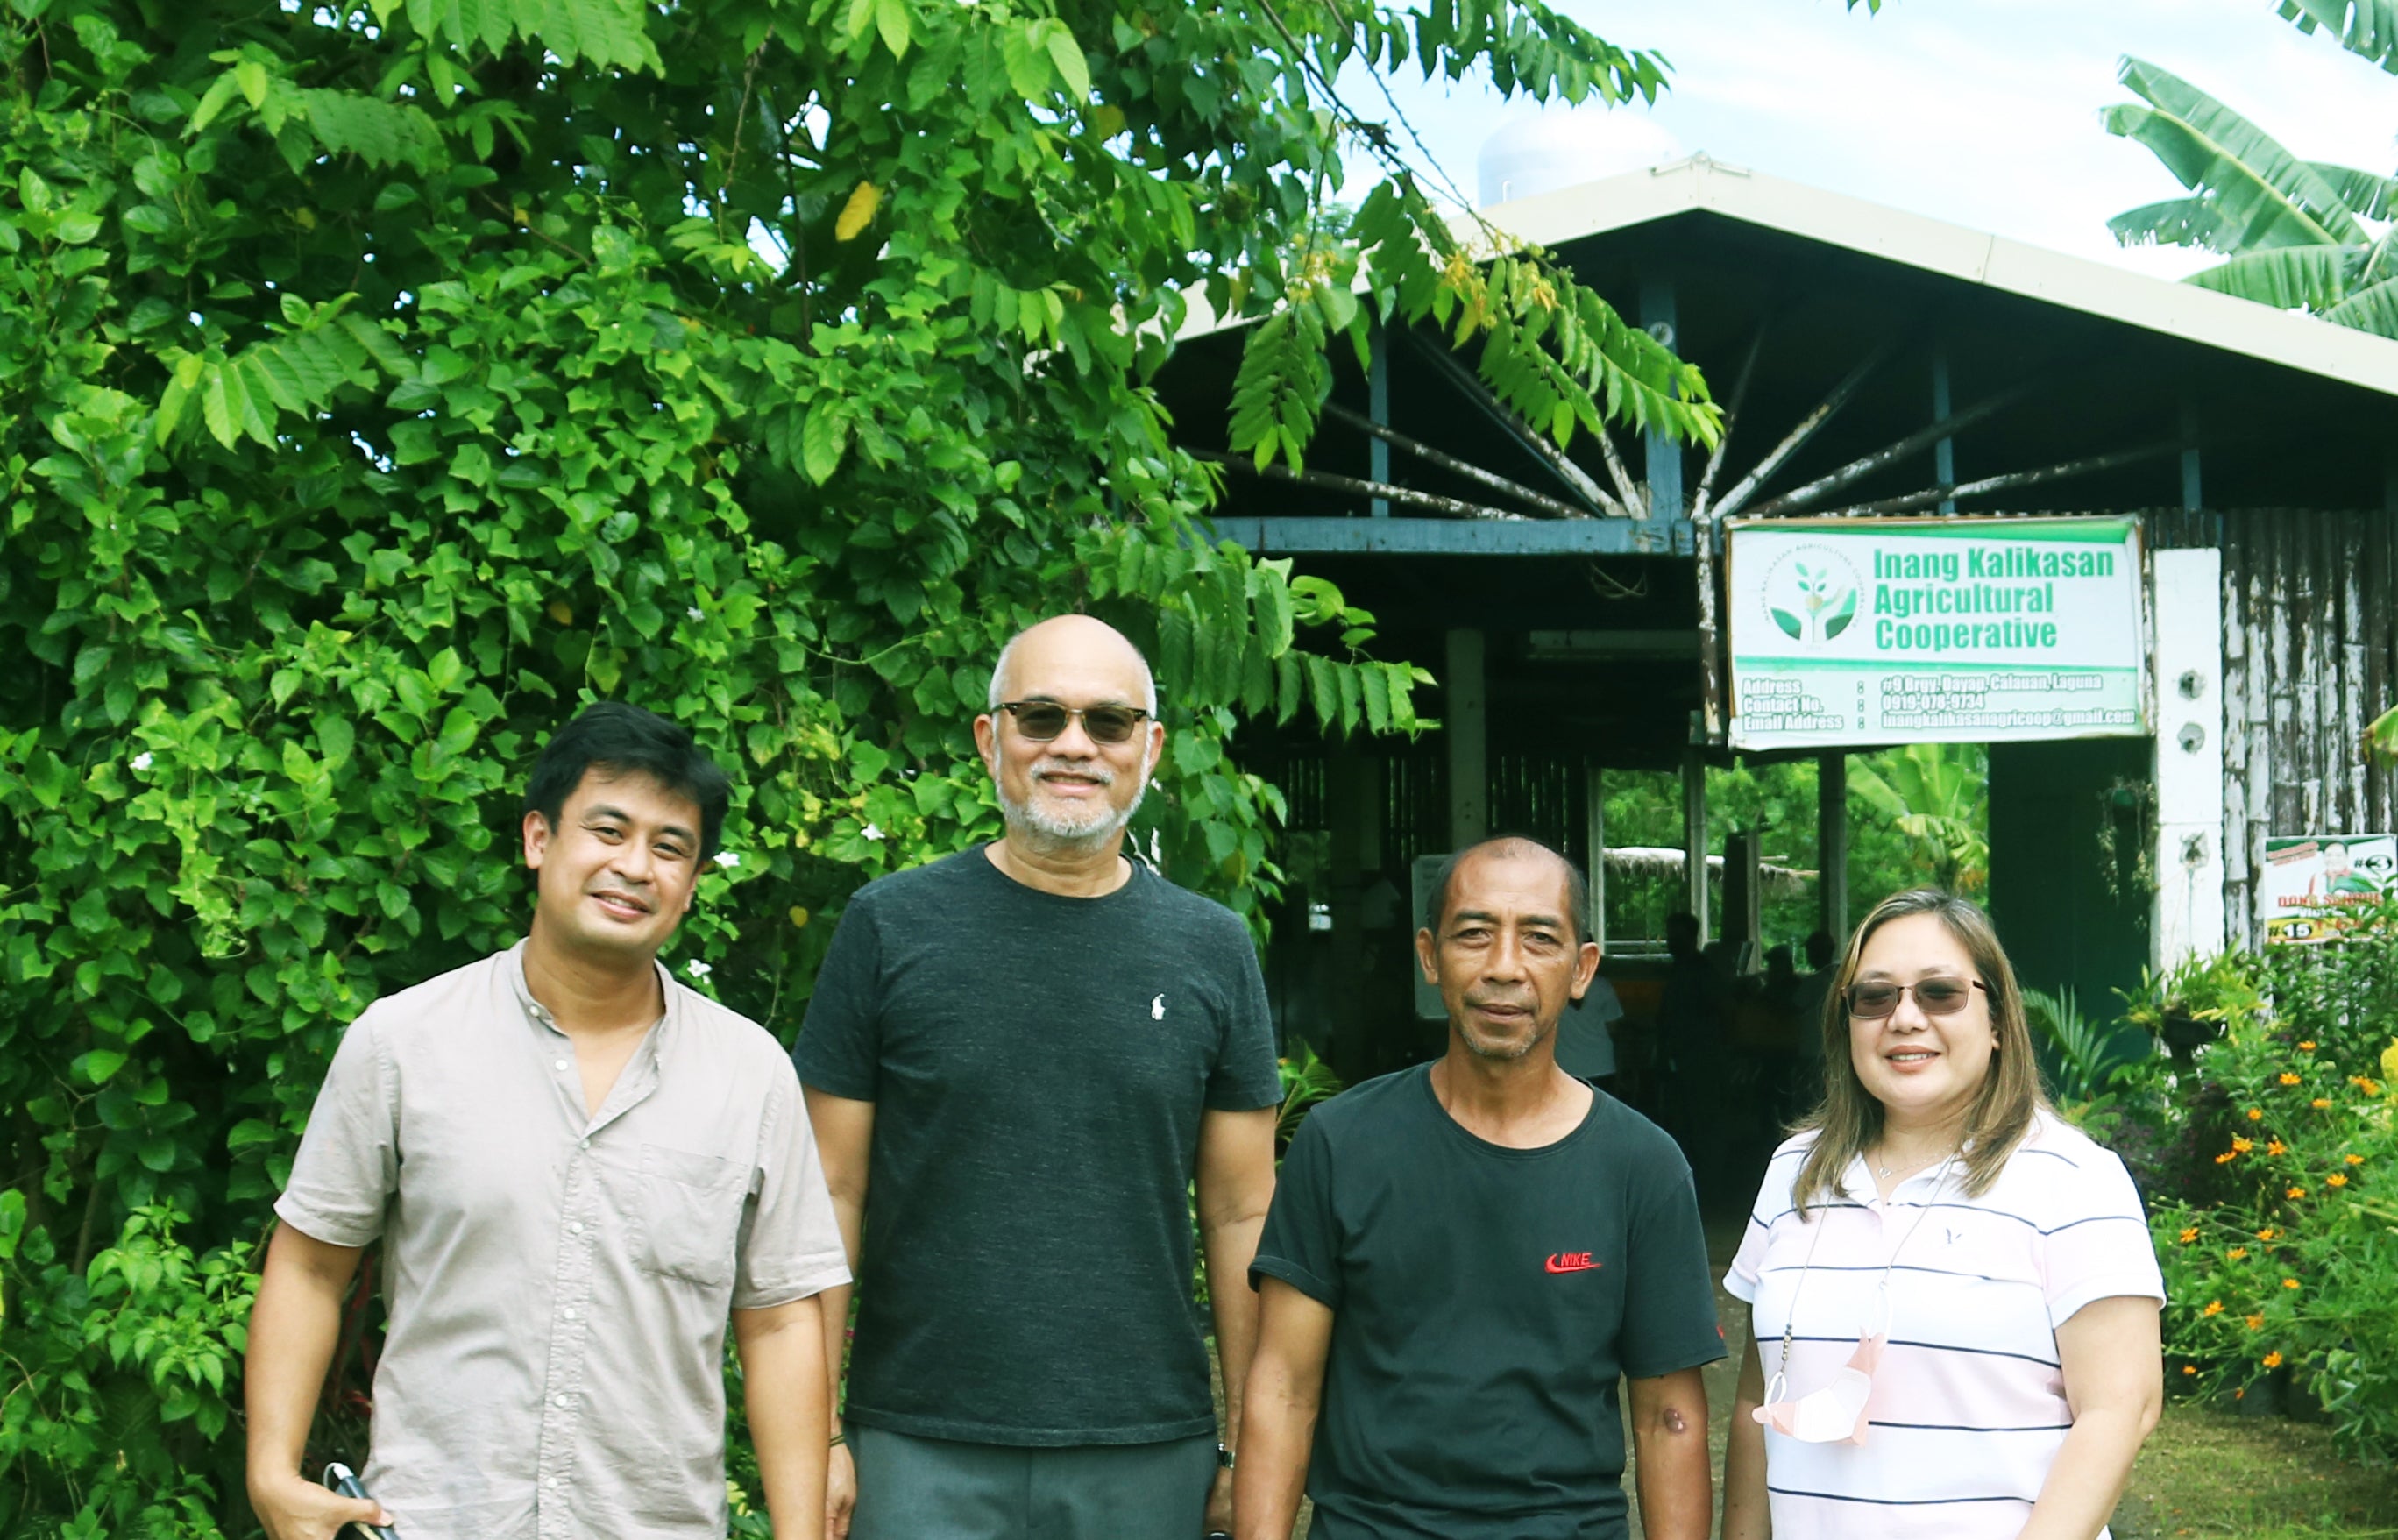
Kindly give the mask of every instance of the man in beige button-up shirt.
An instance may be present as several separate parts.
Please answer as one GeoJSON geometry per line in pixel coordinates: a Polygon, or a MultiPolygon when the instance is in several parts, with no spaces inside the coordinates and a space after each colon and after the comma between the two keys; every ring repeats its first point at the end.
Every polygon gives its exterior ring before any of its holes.
{"type": "Polygon", "coordinates": [[[681,728],[644,710],[602,702],[557,733],[534,769],[524,822],[525,860],[538,874],[538,909],[525,943],[374,1004],[345,1033],[292,1169],[253,1315],[247,1384],[251,1498],[272,1540],[325,1540],[352,1520],[395,1523],[407,1540],[711,1540],[726,1533],[721,1367],[728,1313],[739,1345],[766,1507],[781,1536],[820,1531],[828,1428],[823,1330],[816,1293],[849,1277],[795,1074],[778,1045],[760,1027],[675,982],[657,963],[715,846],[730,788],[681,728]],[[298,1469],[359,1249],[384,1242],[390,1329],[375,1375],[368,1504],[335,1497],[298,1469]]]}

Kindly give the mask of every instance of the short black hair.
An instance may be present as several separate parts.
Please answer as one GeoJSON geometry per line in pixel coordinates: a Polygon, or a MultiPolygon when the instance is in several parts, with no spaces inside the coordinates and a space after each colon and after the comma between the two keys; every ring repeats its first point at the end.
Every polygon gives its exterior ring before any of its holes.
{"type": "Polygon", "coordinates": [[[716,855],[731,793],[731,781],[723,770],[701,750],[688,730],[664,716],[622,701],[600,701],[588,706],[552,736],[535,761],[525,793],[524,812],[539,814],[555,830],[566,802],[594,766],[615,775],[640,774],[697,804],[702,816],[700,860],[716,855]]]}
{"type": "Polygon", "coordinates": [[[1573,943],[1577,948],[1590,939],[1587,926],[1588,885],[1583,871],[1569,858],[1539,840],[1521,835],[1501,835],[1477,843],[1447,857],[1429,893],[1421,927],[1438,936],[1447,913],[1457,871],[1468,858],[1503,846],[1528,847],[1555,858],[1567,873],[1569,915],[1573,943]]]}

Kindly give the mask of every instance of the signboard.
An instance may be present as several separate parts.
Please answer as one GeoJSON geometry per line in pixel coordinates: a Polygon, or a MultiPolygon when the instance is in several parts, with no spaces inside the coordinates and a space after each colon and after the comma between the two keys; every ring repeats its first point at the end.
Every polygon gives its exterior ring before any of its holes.
{"type": "Polygon", "coordinates": [[[2266,839],[2264,863],[2257,873],[2257,899],[2267,944],[2315,944],[2334,939],[2351,923],[2342,912],[2353,906],[2377,904],[2398,873],[2398,838],[2388,834],[2325,835],[2266,839]]]}
{"type": "Polygon", "coordinates": [[[1749,749],[2140,736],[2149,733],[2140,546],[2135,519],[1933,519],[1738,520],[1729,524],[1727,574],[1733,747],[1749,749]]]}

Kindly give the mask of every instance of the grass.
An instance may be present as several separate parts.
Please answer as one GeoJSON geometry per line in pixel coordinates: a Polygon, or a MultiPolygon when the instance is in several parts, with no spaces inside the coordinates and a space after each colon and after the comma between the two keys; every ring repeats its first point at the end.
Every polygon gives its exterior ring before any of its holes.
{"type": "Polygon", "coordinates": [[[2113,1528],[2117,1540],[2163,1540],[2182,1536],[2240,1536],[2243,1540],[2297,1540],[2300,1536],[2362,1540],[2398,1540],[2398,1470],[2364,1468],[2338,1461],[2326,1428],[2270,1417],[2242,1417],[2190,1402],[2175,1402],[2143,1451],[2113,1528]]]}

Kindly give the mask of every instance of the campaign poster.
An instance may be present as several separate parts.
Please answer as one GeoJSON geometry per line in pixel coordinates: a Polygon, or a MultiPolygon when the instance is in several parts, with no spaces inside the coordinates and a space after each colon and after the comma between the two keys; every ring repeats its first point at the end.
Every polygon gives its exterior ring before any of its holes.
{"type": "Polygon", "coordinates": [[[2266,839],[2264,862],[2257,874],[2257,898],[2267,945],[2319,944],[2336,939],[2350,925],[2354,909],[2378,903],[2398,873],[2398,836],[2388,834],[2319,834],[2266,839]]]}

